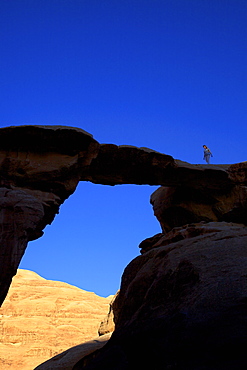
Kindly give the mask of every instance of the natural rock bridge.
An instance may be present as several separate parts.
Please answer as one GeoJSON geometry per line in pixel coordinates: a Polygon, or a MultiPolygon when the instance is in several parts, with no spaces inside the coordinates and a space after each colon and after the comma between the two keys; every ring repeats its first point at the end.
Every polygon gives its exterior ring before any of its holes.
{"type": "Polygon", "coordinates": [[[174,226],[182,225],[189,222],[206,221],[219,221],[247,222],[246,211],[247,204],[246,200],[247,168],[246,162],[232,165],[193,165],[174,159],[170,156],[145,148],[139,148],[131,146],[118,146],[111,144],[99,144],[89,133],[77,128],[62,126],[20,126],[0,128],[0,140],[1,144],[0,157],[0,217],[1,237],[0,282],[0,305],[3,301],[29,241],[41,237],[46,224],[51,224],[62,203],[74,192],[79,181],[90,181],[94,183],[111,185],[122,184],[140,184],[159,185],[164,186],[153,193],[152,200],[155,213],[160,222],[164,231],[168,231],[174,226]]]}
{"type": "Polygon", "coordinates": [[[186,370],[219,370],[246,369],[247,323],[247,289],[246,280],[247,258],[247,162],[230,165],[193,165],[174,159],[170,156],[145,148],[98,143],[91,135],[80,129],[61,126],[20,126],[0,129],[0,222],[1,230],[0,289],[0,303],[2,303],[29,241],[41,237],[46,225],[52,222],[62,203],[74,192],[79,181],[90,181],[94,183],[111,185],[124,184],[139,184],[162,185],[150,196],[154,212],[162,227],[162,232],[140,243],[141,254],[128,264],[122,276],[120,291],[112,305],[115,329],[110,340],[99,350],[69,361],[69,367],[62,364],[65,355],[60,355],[37,367],[41,370],[66,368],[72,370],[90,369],[128,370],[140,368],[186,370]]]}

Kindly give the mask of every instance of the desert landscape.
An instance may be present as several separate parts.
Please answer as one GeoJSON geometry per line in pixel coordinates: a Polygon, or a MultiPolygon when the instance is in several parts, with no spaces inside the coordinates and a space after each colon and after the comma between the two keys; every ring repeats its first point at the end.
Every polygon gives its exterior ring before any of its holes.
{"type": "Polygon", "coordinates": [[[85,291],[65,283],[54,281],[48,281],[32,271],[24,270],[19,269],[16,275],[13,279],[9,292],[0,310],[0,368],[7,370],[31,370],[41,363],[63,351],[80,343],[87,342],[99,336],[98,332],[100,324],[108,313],[109,309],[109,303],[113,297],[106,298],[100,297],[93,293],[85,291]]]}

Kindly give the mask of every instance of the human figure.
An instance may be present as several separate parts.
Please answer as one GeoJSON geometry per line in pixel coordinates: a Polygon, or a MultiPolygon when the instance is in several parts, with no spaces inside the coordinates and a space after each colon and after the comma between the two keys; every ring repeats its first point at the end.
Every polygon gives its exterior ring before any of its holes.
{"type": "Polygon", "coordinates": [[[203,145],[204,151],[204,155],[203,159],[206,160],[207,164],[210,164],[210,157],[214,157],[213,156],[209,148],[205,145],[203,145]]]}

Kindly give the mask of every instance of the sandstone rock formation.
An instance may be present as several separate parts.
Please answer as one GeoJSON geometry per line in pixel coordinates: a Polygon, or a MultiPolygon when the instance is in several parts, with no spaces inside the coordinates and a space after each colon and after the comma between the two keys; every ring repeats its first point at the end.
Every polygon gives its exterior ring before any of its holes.
{"type": "MultiPolygon", "coordinates": [[[[16,127],[8,127],[0,129],[1,148],[0,153],[0,220],[3,231],[0,236],[1,253],[0,266],[0,305],[7,293],[12,278],[15,274],[28,242],[41,236],[46,225],[51,223],[59,209],[60,205],[74,192],[79,181],[89,181],[102,184],[142,184],[159,185],[175,187],[188,187],[190,194],[192,189],[196,189],[203,194],[211,188],[214,197],[212,201],[210,197],[206,202],[217,203],[214,219],[221,216],[221,205],[226,221],[235,221],[239,218],[239,214],[245,214],[246,204],[245,196],[246,176],[246,163],[229,166],[216,166],[194,165],[173,159],[172,157],[146,148],[138,148],[131,146],[118,146],[111,144],[100,145],[91,135],[81,129],[62,126],[20,126],[16,127]],[[225,210],[224,200],[232,193],[234,199],[225,210]],[[223,199],[219,200],[217,194],[224,190],[223,199]],[[241,209],[235,213],[236,207],[241,209]],[[231,203],[234,209],[230,210],[231,203]]],[[[199,218],[191,217],[194,223],[199,218]]],[[[208,218],[201,216],[202,219],[208,218]]]]}
{"type": "Polygon", "coordinates": [[[247,197],[247,162],[230,165],[193,165],[174,159],[170,156],[149,149],[98,143],[90,134],[78,129],[59,126],[21,126],[0,129],[1,148],[0,153],[0,218],[3,231],[1,235],[0,284],[0,304],[4,298],[29,240],[40,237],[45,226],[51,223],[60,206],[75,190],[79,181],[90,181],[96,183],[112,185],[121,184],[148,184],[161,186],[151,197],[154,213],[162,226],[162,233],[149,238],[140,244],[142,255],[132,261],[123,274],[120,293],[112,305],[116,329],[108,343],[101,349],[73,363],[73,370],[88,369],[130,370],[143,367],[158,370],[241,370],[247,367],[245,352],[247,341],[246,279],[247,197]]]}
{"type": "Polygon", "coordinates": [[[46,280],[33,272],[25,270],[19,270],[14,279],[6,299],[0,310],[0,369],[7,370],[32,370],[37,365],[55,355],[62,352],[68,348],[95,338],[97,337],[100,323],[108,313],[109,305],[112,297],[106,298],[100,297],[93,293],[85,291],[65,283],[46,280]]]}
{"type": "MultiPolygon", "coordinates": [[[[71,348],[53,357],[45,362],[41,364],[33,370],[72,370],[74,366],[76,366],[79,361],[86,357],[90,356],[94,357],[98,350],[102,348],[109,340],[112,334],[115,329],[114,316],[113,307],[114,303],[118,296],[119,290],[112,299],[109,305],[109,312],[102,321],[99,327],[98,331],[99,337],[93,340],[81,344],[71,348]]],[[[85,364],[86,359],[83,363],[85,364]]]]}
{"type": "Polygon", "coordinates": [[[71,348],[59,354],[40,365],[33,370],[72,370],[75,365],[83,358],[90,355],[94,355],[94,353],[103,347],[109,340],[112,334],[110,333],[98,337],[95,339],[81,344],[71,348]]]}
{"type": "Polygon", "coordinates": [[[116,329],[108,343],[91,358],[89,356],[81,360],[74,366],[73,370],[90,369],[128,370],[132,369],[179,370],[219,370],[246,369],[247,365],[246,353],[247,339],[247,286],[246,282],[247,260],[247,228],[242,225],[223,222],[193,225],[196,235],[191,234],[190,226],[179,229],[177,234],[191,236],[168,244],[165,239],[153,248],[133,260],[124,271],[120,292],[113,306],[116,329]]]}
{"type": "MultiPolygon", "coordinates": [[[[247,193],[246,178],[241,180],[236,180],[235,185],[227,186],[217,189],[211,189],[206,187],[202,188],[198,188],[191,186],[161,187],[152,194],[151,199],[155,215],[159,221],[164,232],[169,231],[177,226],[181,226],[187,223],[193,223],[203,221],[209,222],[212,221],[223,221],[241,223],[247,224],[247,193]]],[[[246,164],[239,164],[239,166],[243,165],[247,168],[246,164]]]]}
{"type": "MultiPolygon", "coordinates": [[[[208,223],[204,222],[193,224],[189,224],[179,227],[174,227],[170,232],[157,234],[150,238],[146,239],[140,243],[139,248],[141,248],[141,255],[152,249],[157,248],[163,246],[170,245],[178,241],[181,241],[199,236],[203,236],[203,234],[206,238],[208,234],[214,233],[222,231],[222,227],[224,226],[225,234],[230,226],[229,233],[229,238],[230,238],[234,229],[233,226],[235,225],[234,223],[218,222],[212,222],[208,223]]],[[[236,230],[244,230],[244,225],[237,225],[236,230]]]]}
{"type": "Polygon", "coordinates": [[[0,139],[1,143],[0,156],[0,220],[2,231],[0,238],[1,251],[0,268],[0,306],[6,295],[12,278],[15,274],[28,242],[41,236],[43,228],[52,222],[61,205],[68,196],[74,192],[80,178],[80,172],[89,165],[92,159],[97,153],[99,145],[90,135],[82,130],[53,126],[20,126],[0,129],[0,139]]]}
{"type": "Polygon", "coordinates": [[[101,336],[111,333],[115,330],[114,313],[113,309],[114,303],[117,298],[119,294],[119,290],[114,296],[109,305],[109,311],[105,318],[102,321],[100,325],[98,330],[98,334],[101,336]]]}

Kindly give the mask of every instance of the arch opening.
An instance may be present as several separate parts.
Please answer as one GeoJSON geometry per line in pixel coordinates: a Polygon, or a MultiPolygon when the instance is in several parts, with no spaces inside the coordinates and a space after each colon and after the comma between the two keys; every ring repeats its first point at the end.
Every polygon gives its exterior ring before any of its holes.
{"type": "Polygon", "coordinates": [[[63,281],[76,286],[84,290],[92,291],[101,296],[107,296],[115,293],[119,289],[122,272],[128,263],[139,254],[138,245],[144,239],[160,232],[160,225],[154,216],[149,200],[151,193],[155,191],[158,187],[146,185],[119,185],[115,186],[97,185],[87,182],[80,182],[74,194],[70,196],[60,208],[60,212],[55,218],[52,225],[46,227],[43,235],[40,239],[30,242],[20,264],[19,268],[32,270],[47,279],[63,281]]]}

